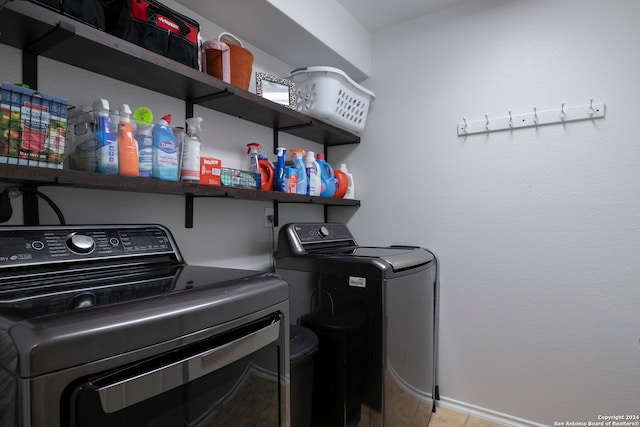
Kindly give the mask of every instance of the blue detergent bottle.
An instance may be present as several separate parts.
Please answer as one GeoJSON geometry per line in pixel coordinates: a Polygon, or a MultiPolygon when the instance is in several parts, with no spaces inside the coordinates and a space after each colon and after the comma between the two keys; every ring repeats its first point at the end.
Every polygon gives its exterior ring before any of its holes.
{"type": "Polygon", "coordinates": [[[111,121],[109,115],[109,104],[107,100],[103,99],[97,99],[92,104],[94,111],[96,123],[96,160],[97,164],[96,171],[100,173],[116,175],[119,171],[118,164],[118,147],[116,135],[113,133],[111,121]]]}
{"type": "Polygon", "coordinates": [[[177,140],[173,132],[170,127],[171,115],[167,113],[153,128],[153,147],[152,170],[153,178],[170,181],[178,181],[179,175],[179,168],[177,140]]]}
{"type": "Polygon", "coordinates": [[[319,153],[317,156],[317,161],[320,167],[321,183],[321,191],[320,196],[327,197],[333,197],[335,193],[336,189],[336,180],[333,168],[329,163],[325,161],[325,157],[323,153],[319,153]]]}
{"type": "Polygon", "coordinates": [[[274,191],[287,192],[287,184],[285,178],[285,164],[286,148],[282,147],[277,147],[276,150],[277,155],[277,159],[275,173],[275,180],[274,191]]]}

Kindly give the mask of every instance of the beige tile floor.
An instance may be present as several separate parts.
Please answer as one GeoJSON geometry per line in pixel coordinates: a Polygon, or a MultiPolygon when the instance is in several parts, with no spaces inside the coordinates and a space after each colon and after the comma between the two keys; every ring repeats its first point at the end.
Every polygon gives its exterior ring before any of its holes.
{"type": "Polygon", "coordinates": [[[437,407],[436,413],[432,414],[428,427],[503,427],[503,425],[463,413],[455,411],[449,408],[437,407]]]}

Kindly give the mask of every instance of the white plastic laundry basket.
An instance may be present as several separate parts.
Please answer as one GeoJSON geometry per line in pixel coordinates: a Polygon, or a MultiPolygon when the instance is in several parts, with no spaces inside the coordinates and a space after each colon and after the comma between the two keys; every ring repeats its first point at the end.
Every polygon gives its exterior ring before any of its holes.
{"type": "Polygon", "coordinates": [[[376,98],[373,92],[357,84],[344,72],[336,68],[323,66],[316,66],[293,70],[290,77],[295,83],[296,101],[297,111],[327,122],[342,129],[358,134],[362,132],[365,126],[370,104],[376,98]]]}

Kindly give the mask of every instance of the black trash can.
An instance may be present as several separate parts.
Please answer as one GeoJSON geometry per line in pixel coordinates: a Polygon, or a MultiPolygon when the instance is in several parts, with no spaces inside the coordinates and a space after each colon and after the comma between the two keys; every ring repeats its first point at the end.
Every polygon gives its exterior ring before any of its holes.
{"type": "Polygon", "coordinates": [[[318,349],[319,342],[316,334],[311,330],[302,326],[290,325],[290,377],[291,427],[310,427],[311,423],[313,379],[314,367],[313,361],[318,349]]]}
{"type": "Polygon", "coordinates": [[[367,359],[366,346],[366,312],[355,306],[343,311],[320,310],[300,317],[301,324],[315,332],[319,340],[319,349],[314,366],[314,371],[312,419],[315,427],[335,427],[356,426],[360,420],[364,381],[364,366],[367,359]]]}

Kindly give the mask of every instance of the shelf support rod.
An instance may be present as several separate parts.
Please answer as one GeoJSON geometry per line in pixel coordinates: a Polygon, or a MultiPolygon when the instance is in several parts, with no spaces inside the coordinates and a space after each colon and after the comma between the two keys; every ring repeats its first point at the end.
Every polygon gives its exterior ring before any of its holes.
{"type": "Polygon", "coordinates": [[[24,49],[35,55],[40,55],[69,38],[75,35],[76,33],[75,27],[69,23],[61,21],[54,29],[45,35],[24,48],[24,49]]]}
{"type": "Polygon", "coordinates": [[[188,192],[185,196],[185,228],[193,228],[194,201],[194,195],[188,192]]]}
{"type": "Polygon", "coordinates": [[[274,155],[277,154],[277,149],[279,146],[279,134],[280,130],[278,128],[274,128],[273,131],[273,153],[274,155]]]}
{"type": "Polygon", "coordinates": [[[273,221],[273,227],[278,227],[279,223],[278,219],[279,215],[279,202],[276,200],[274,200],[273,203],[274,214],[273,221]]]}
{"type": "Polygon", "coordinates": [[[38,56],[67,39],[75,34],[75,27],[68,23],[64,22],[60,22],[57,27],[42,37],[23,49],[22,54],[22,83],[27,84],[32,89],[37,90],[38,86],[38,56]]]}
{"type": "Polygon", "coordinates": [[[234,91],[230,88],[225,88],[223,91],[208,95],[196,98],[193,98],[188,101],[192,103],[193,104],[201,104],[207,101],[214,100],[220,98],[229,96],[234,95],[234,91]]]}
{"type": "Polygon", "coordinates": [[[39,216],[39,210],[37,194],[37,186],[30,184],[26,184],[22,186],[30,189],[27,191],[22,191],[23,205],[23,219],[24,225],[29,226],[33,226],[40,225],[39,216]]]}
{"type": "Polygon", "coordinates": [[[191,100],[187,100],[185,103],[185,118],[188,119],[194,117],[194,104],[191,100]]]}

